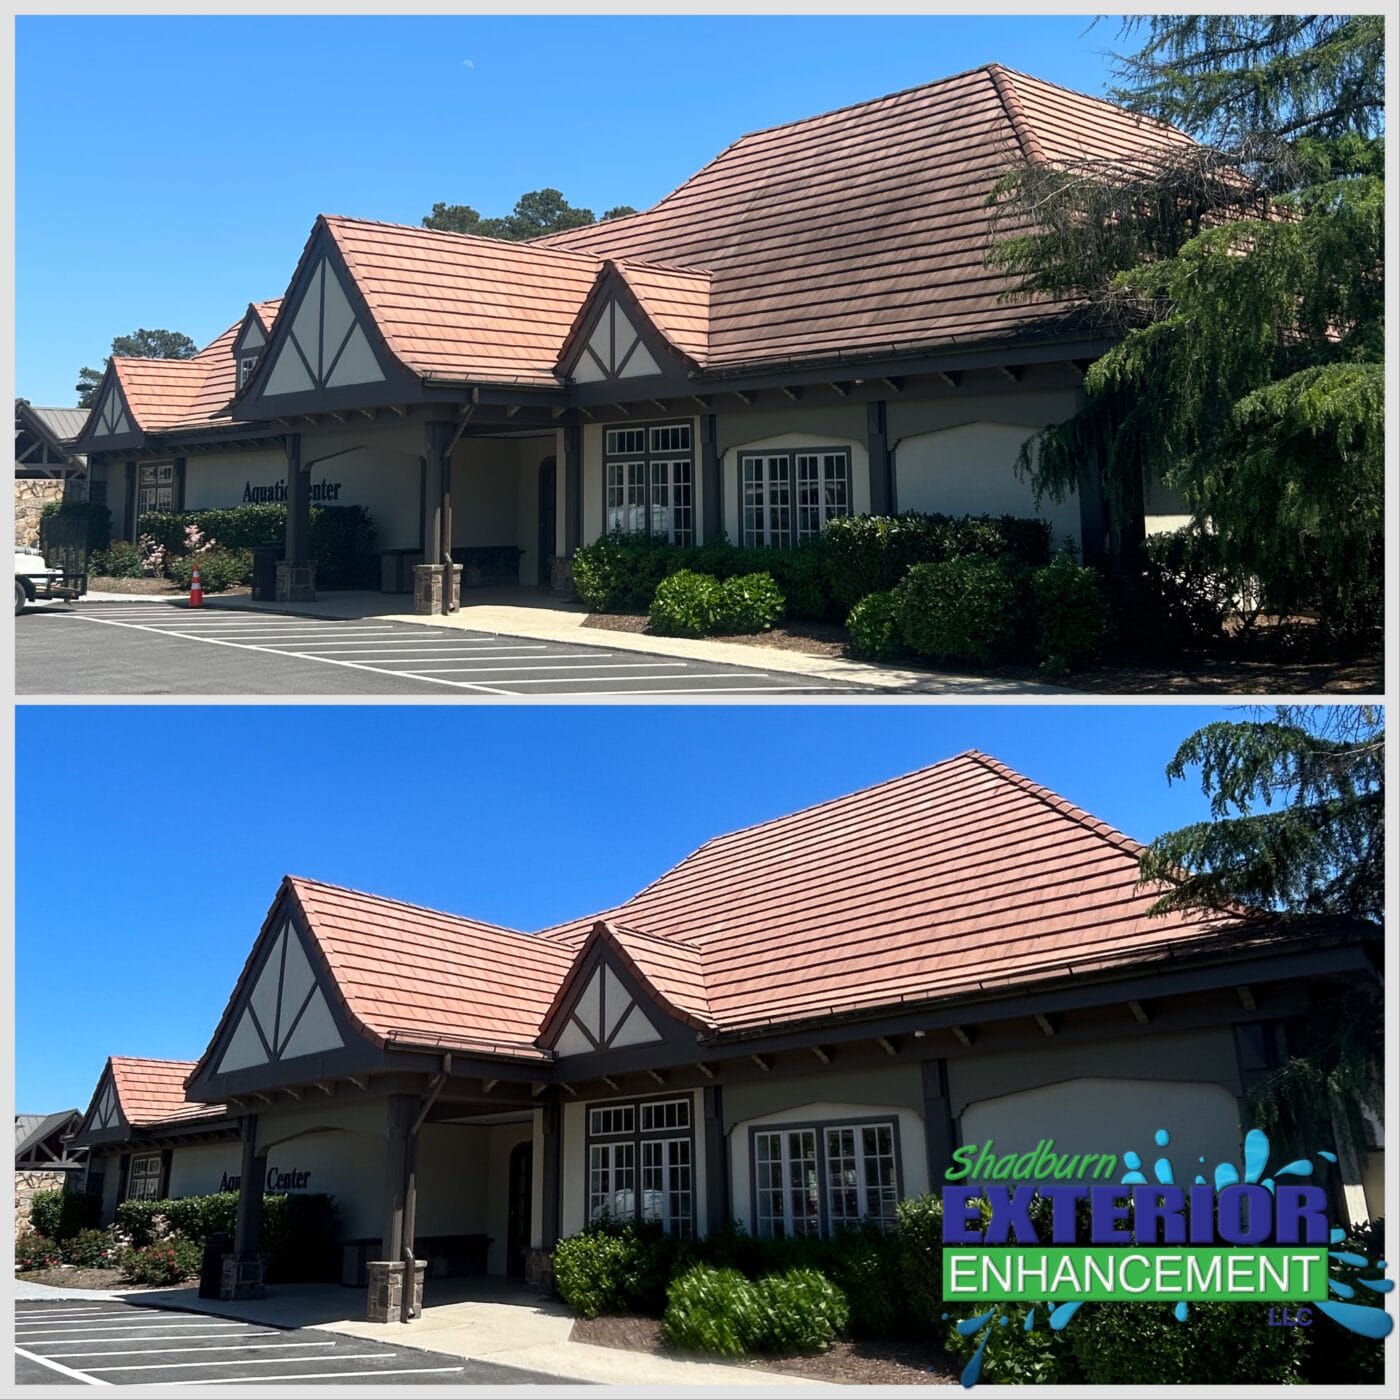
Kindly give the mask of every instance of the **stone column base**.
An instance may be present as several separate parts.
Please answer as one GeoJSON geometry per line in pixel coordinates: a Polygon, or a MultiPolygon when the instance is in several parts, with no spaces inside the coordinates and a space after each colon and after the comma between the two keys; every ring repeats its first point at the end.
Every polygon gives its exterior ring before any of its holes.
{"type": "MultiPolygon", "coordinates": [[[[406,1266],[404,1262],[384,1261],[370,1261],[367,1265],[368,1278],[366,1319],[371,1322],[390,1323],[401,1321],[406,1266]]],[[[410,1316],[416,1318],[422,1315],[423,1289],[426,1261],[415,1261],[412,1304],[410,1316]]]]}
{"type": "Polygon", "coordinates": [[[264,1262],[260,1256],[243,1257],[233,1254],[226,1254],[222,1258],[219,1298],[223,1301],[263,1298],[266,1292],[264,1284],[264,1262]]]}
{"type": "MultiPolygon", "coordinates": [[[[414,566],[415,590],[415,615],[443,614],[443,593],[448,574],[448,565],[431,565],[423,564],[414,566]]],[[[460,607],[462,565],[454,563],[451,567],[452,611],[460,607]]]]}
{"type": "Polygon", "coordinates": [[[560,556],[550,556],[550,590],[553,595],[572,600],[576,597],[573,579],[571,560],[560,556]]]}
{"type": "Polygon", "coordinates": [[[525,1281],[528,1286],[546,1293],[553,1293],[554,1281],[552,1251],[532,1248],[527,1252],[525,1264],[525,1281]]]}
{"type": "Polygon", "coordinates": [[[316,600],[315,581],[316,565],[312,562],[291,562],[279,559],[276,564],[275,601],[282,603],[308,602],[316,600]]]}

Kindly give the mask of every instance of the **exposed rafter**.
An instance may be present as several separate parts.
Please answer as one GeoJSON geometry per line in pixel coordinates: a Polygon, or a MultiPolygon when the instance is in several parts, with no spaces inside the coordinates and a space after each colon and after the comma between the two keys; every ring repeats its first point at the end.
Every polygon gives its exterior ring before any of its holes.
{"type": "Polygon", "coordinates": [[[1034,1017],[1036,1023],[1047,1038],[1053,1038],[1057,1030],[1055,1022],[1047,1015],[1043,1013],[1036,1013],[1034,1017]]]}
{"type": "Polygon", "coordinates": [[[969,1048],[973,1046],[976,1033],[974,1029],[965,1028],[959,1025],[952,1025],[950,1029],[955,1038],[965,1047],[969,1048]]]}
{"type": "Polygon", "coordinates": [[[904,378],[897,376],[884,376],[881,381],[892,393],[898,393],[902,392],[904,385],[904,378]]]}
{"type": "Polygon", "coordinates": [[[947,387],[955,389],[960,386],[962,379],[962,371],[935,371],[935,377],[942,381],[947,387]]]}
{"type": "Polygon", "coordinates": [[[829,1064],[831,1061],[831,1056],[828,1051],[819,1045],[813,1045],[810,1048],[814,1056],[823,1064],[829,1064]]]}
{"type": "Polygon", "coordinates": [[[891,1057],[898,1055],[899,1051],[897,1044],[892,1038],[883,1035],[876,1037],[876,1043],[891,1057]]]}
{"type": "Polygon", "coordinates": [[[739,390],[730,390],[729,392],[747,406],[752,406],[755,396],[751,393],[739,390]]]}
{"type": "Polygon", "coordinates": [[[1130,1000],[1127,1004],[1130,1012],[1136,1022],[1140,1025],[1147,1025],[1150,1020],[1150,1014],[1144,1003],[1138,1000],[1130,1000]]]}
{"type": "Polygon", "coordinates": [[[996,366],[997,372],[1014,383],[1019,383],[1023,378],[1025,365],[1003,365],[996,366]]]}
{"type": "Polygon", "coordinates": [[[772,1067],[772,1062],[770,1058],[759,1054],[755,1054],[750,1057],[753,1063],[762,1071],[766,1073],[770,1071],[772,1067]]]}

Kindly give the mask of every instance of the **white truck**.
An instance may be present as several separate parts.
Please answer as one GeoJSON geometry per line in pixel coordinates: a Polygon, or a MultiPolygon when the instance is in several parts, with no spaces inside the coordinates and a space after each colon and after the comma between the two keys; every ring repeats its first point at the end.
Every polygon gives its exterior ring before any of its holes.
{"type": "Polygon", "coordinates": [[[85,573],[70,573],[60,568],[48,566],[40,549],[15,545],[15,615],[20,615],[28,603],[41,600],[58,599],[72,601],[82,596],[87,590],[87,577],[85,573]]]}

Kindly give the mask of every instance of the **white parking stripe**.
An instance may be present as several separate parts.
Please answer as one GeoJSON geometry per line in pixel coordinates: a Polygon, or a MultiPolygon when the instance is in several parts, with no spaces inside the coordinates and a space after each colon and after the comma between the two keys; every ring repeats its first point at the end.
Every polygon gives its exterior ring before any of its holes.
{"type": "MultiPolygon", "coordinates": [[[[103,1339],[100,1334],[123,1332],[149,1332],[158,1327],[174,1325],[179,1319],[167,1319],[163,1321],[153,1319],[148,1323],[92,1326],[81,1323],[75,1323],[67,1327],[56,1324],[50,1327],[16,1327],[16,1336],[23,1335],[26,1340],[39,1340],[47,1338],[57,1341],[74,1341],[83,1340],[83,1333],[93,1334],[93,1340],[103,1339]]],[[[245,1324],[231,1322],[215,1324],[208,1319],[198,1319],[208,1326],[215,1326],[226,1329],[241,1327],[245,1324]]],[[[190,1326],[182,1326],[177,1329],[179,1334],[186,1334],[198,1322],[192,1319],[190,1326]]]]}
{"type": "Polygon", "coordinates": [[[15,1349],[17,1355],[74,1380],[93,1385],[109,1385],[112,1383],[67,1367],[61,1364],[30,1352],[17,1345],[15,1349]]]}
{"type": "MultiPolygon", "coordinates": [[[[136,1365],[106,1366],[89,1368],[90,1372],[108,1374],[116,1372],[145,1371],[165,1369],[181,1369],[236,1366],[252,1366],[268,1364],[287,1364],[287,1360],[281,1357],[245,1358],[213,1361],[189,1360],[178,1363],[157,1363],[153,1365],[136,1365]]],[[[342,1353],[325,1359],[339,1361],[370,1359],[382,1356],[382,1352],[342,1353]]],[[[289,1358],[294,1361],[300,1360],[310,1363],[319,1358],[289,1358]]],[[[279,1377],[273,1379],[286,1379],[279,1377]]]]}
{"type": "Polygon", "coordinates": [[[186,1329],[175,1332],[142,1332],[139,1337],[131,1336],[93,1336],[89,1337],[60,1335],[47,1338],[23,1338],[36,1344],[77,1346],[96,1345],[108,1342],[151,1341],[156,1340],[217,1339],[228,1340],[234,1335],[244,1335],[264,1338],[270,1340],[283,1334],[282,1329],[270,1329],[263,1331],[248,1330],[241,1333],[226,1327],[217,1331],[194,1331],[186,1329]]]}
{"type": "MultiPolygon", "coordinates": [[[[51,1359],[83,1359],[106,1356],[141,1355],[156,1355],[187,1351],[183,1348],[136,1348],[88,1352],[52,1354],[51,1359]]],[[[202,1347],[198,1349],[199,1353],[265,1350],[274,1343],[272,1338],[261,1342],[243,1345],[202,1347]]],[[[296,1342],[290,1340],[277,1345],[275,1349],[282,1350],[316,1347],[334,1347],[337,1341],[296,1342]]]]}
{"type": "MultiPolygon", "coordinates": [[[[279,1383],[302,1380],[320,1380],[340,1376],[348,1378],[368,1376],[377,1380],[383,1376],[459,1373],[465,1370],[464,1366],[427,1367],[345,1372],[326,1371],[269,1377],[265,1384],[279,1383]]],[[[178,1381],[154,1382],[153,1386],[170,1386],[232,1384],[240,1383],[241,1377],[211,1377],[178,1381]]]]}
{"type": "MultiPolygon", "coordinates": [[[[417,667],[412,674],[421,675],[457,674],[474,675],[497,673],[513,674],[530,671],[558,671],[572,674],[581,671],[612,671],[631,670],[672,671],[688,669],[689,663],[683,661],[634,663],[605,661],[595,663],[585,656],[565,664],[557,661],[543,664],[497,665],[450,668],[446,667],[417,667]]],[[[564,679],[560,676],[549,679],[564,679]]]]}

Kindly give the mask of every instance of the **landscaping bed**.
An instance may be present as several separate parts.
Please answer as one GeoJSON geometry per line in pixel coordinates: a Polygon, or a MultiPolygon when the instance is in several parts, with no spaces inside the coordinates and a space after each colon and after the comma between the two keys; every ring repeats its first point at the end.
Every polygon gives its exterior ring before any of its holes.
{"type": "MultiPolygon", "coordinates": [[[[957,1381],[960,1368],[940,1349],[924,1343],[889,1340],[836,1341],[827,1351],[818,1354],[749,1358],[739,1363],[749,1368],[802,1376],[813,1381],[837,1384],[951,1384],[957,1381]]],[[[659,1319],[630,1315],[606,1315],[576,1319],[570,1337],[572,1341],[658,1355],[713,1362],[714,1358],[698,1353],[683,1353],[665,1343],[659,1319]]]]}
{"type": "MultiPolygon", "coordinates": [[[[96,592],[152,596],[187,597],[189,590],[168,579],[157,577],[126,577],[90,576],[88,582],[89,591],[96,592]]],[[[219,597],[251,597],[251,587],[247,585],[229,587],[220,593],[219,597]]]]}
{"type": "MultiPolygon", "coordinates": [[[[58,1267],[25,1272],[21,1275],[25,1281],[55,1287],[101,1291],[117,1291],[125,1293],[142,1291],[143,1286],[132,1283],[121,1268],[100,1268],[58,1267]]],[[[151,1285],[157,1290],[167,1285],[151,1285]]]]}

